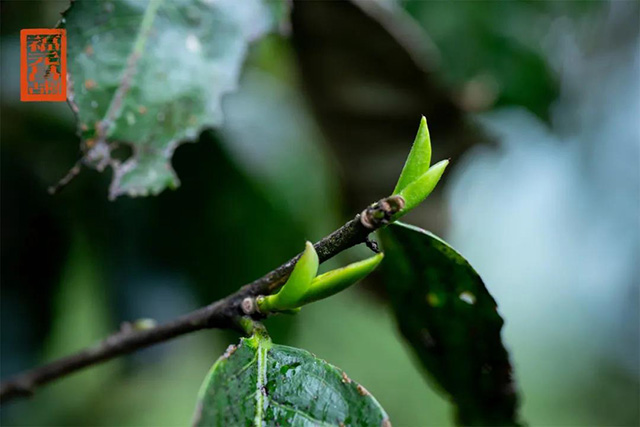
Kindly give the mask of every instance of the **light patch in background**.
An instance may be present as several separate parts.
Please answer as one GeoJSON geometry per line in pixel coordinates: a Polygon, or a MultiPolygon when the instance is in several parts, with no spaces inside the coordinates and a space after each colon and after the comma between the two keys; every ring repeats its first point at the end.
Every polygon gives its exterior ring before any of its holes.
{"type": "Polygon", "coordinates": [[[319,239],[339,223],[336,179],[332,176],[328,156],[323,147],[322,137],[312,121],[304,104],[290,85],[270,75],[256,71],[245,73],[240,90],[225,99],[226,119],[221,131],[223,144],[233,158],[268,196],[274,205],[285,207],[302,224],[310,239],[319,239]]]}
{"type": "Polygon", "coordinates": [[[504,336],[512,352],[523,397],[524,420],[534,425],[621,425],[638,416],[639,337],[640,183],[640,87],[639,46],[637,34],[625,42],[620,40],[619,27],[626,5],[622,2],[612,2],[608,17],[590,30],[599,37],[583,37],[584,28],[568,28],[569,22],[558,21],[546,40],[550,60],[557,68],[562,93],[553,110],[550,127],[523,109],[500,109],[479,118],[499,139],[499,149],[475,148],[456,169],[448,193],[452,216],[449,240],[466,256],[484,278],[506,321],[504,336]]]}

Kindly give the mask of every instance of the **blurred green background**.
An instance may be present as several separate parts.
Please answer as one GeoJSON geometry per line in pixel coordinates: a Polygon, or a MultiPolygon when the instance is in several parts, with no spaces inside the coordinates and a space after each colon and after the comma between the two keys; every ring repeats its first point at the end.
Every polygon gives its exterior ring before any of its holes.
{"type": "MultiPolygon", "coordinates": [[[[449,156],[455,160],[443,186],[409,219],[446,237],[480,271],[506,322],[503,337],[511,352],[522,400],[522,417],[531,425],[636,425],[640,424],[639,295],[640,275],[640,3],[633,1],[536,1],[383,1],[381,10],[403,23],[397,27],[421,37],[410,55],[377,24],[378,17],[340,6],[297,17],[283,35],[273,35],[252,46],[238,91],[225,97],[226,124],[219,130],[202,132],[199,143],[180,146],[172,160],[182,187],[155,197],[106,201],[110,175],[86,170],[56,197],[45,190],[63,176],[80,155],[73,114],[67,104],[19,102],[19,30],[54,26],[68,2],[2,1],[1,6],[1,301],[0,374],[4,377],[96,342],[125,321],[146,317],[164,321],[220,298],[278,265],[302,249],[304,241],[321,238],[366,205],[391,192],[422,114],[430,121],[435,161],[449,156]],[[309,41],[312,35],[330,34],[333,38],[321,46],[309,41]],[[413,69],[409,57],[418,53],[424,64],[413,69]]],[[[189,424],[198,388],[209,367],[237,335],[205,330],[108,363],[42,388],[32,399],[11,403],[0,410],[2,425],[64,425],[173,426],[189,424]]],[[[451,425],[451,409],[447,401],[431,389],[411,351],[395,328],[393,316],[375,279],[304,309],[299,315],[275,317],[267,322],[275,341],[307,349],[343,369],[375,395],[397,426],[451,425]]],[[[354,248],[333,262],[333,266],[358,257],[363,248],[354,248]]]]}

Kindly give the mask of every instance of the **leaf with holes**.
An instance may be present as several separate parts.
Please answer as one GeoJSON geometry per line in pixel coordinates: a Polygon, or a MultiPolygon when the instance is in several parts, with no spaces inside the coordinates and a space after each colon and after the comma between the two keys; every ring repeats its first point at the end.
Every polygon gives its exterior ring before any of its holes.
{"type": "Polygon", "coordinates": [[[434,235],[420,228],[396,222],[380,231],[385,254],[383,265],[387,287],[401,332],[412,345],[427,371],[439,387],[450,396],[457,408],[457,421],[463,425],[517,425],[517,400],[509,356],[501,340],[502,319],[498,313],[496,302],[487,290],[481,278],[465,259],[445,242],[434,235]]]}
{"type": "Polygon", "coordinates": [[[231,346],[227,351],[213,366],[203,384],[199,394],[195,417],[193,422],[194,426],[263,425],[327,425],[390,426],[388,416],[376,400],[360,385],[351,380],[344,372],[304,350],[273,344],[268,337],[259,332],[250,338],[242,339],[238,346],[231,346]]]}
{"type": "Polygon", "coordinates": [[[128,1],[74,2],[64,15],[61,25],[67,29],[70,88],[68,99],[78,119],[79,132],[83,140],[84,164],[99,170],[111,165],[114,173],[109,193],[111,199],[123,194],[134,195],[156,194],[168,187],[176,188],[179,181],[169,162],[178,144],[196,139],[202,128],[221,125],[223,116],[221,101],[223,95],[235,89],[249,43],[259,38],[275,27],[283,10],[260,0],[235,1],[159,0],[148,1],[128,0],[128,1]],[[114,149],[122,145],[130,147],[133,154],[123,161],[116,159],[114,149]]]}

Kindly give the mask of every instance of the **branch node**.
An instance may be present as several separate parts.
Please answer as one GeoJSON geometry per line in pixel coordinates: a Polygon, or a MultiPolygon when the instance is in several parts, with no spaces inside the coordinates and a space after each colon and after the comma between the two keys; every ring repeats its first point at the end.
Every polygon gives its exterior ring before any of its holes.
{"type": "Polygon", "coordinates": [[[79,159],[74,165],[65,175],[64,177],[60,179],[57,183],[53,185],[48,188],[48,193],[51,195],[55,195],[70,183],[81,171],[82,159],[79,159]]]}
{"type": "Polygon", "coordinates": [[[380,250],[377,242],[367,237],[365,241],[366,246],[376,254],[381,252],[380,250]]]}
{"type": "Polygon", "coordinates": [[[251,315],[257,312],[257,307],[255,298],[251,297],[247,297],[242,300],[241,304],[241,308],[244,314],[249,315],[251,315]]]}
{"type": "Polygon", "coordinates": [[[403,209],[405,205],[405,201],[403,197],[398,195],[394,195],[380,200],[364,209],[359,216],[361,224],[369,229],[376,229],[383,225],[388,224],[396,213],[403,209]]]}

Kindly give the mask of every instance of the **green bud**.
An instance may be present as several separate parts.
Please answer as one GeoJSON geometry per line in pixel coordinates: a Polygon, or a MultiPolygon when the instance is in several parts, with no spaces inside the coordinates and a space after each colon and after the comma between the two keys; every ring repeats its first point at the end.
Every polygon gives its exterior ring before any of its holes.
{"type": "Polygon", "coordinates": [[[383,252],[362,261],[356,262],[342,268],[333,270],[318,276],[311,282],[311,285],[299,301],[299,305],[307,304],[322,299],[326,298],[339,292],[354,284],[365,277],[375,269],[381,261],[383,257],[383,252]]]}
{"type": "Polygon", "coordinates": [[[443,160],[431,167],[428,171],[404,188],[398,195],[404,199],[405,205],[402,210],[395,215],[393,219],[397,219],[411,210],[421,203],[433,190],[439,181],[449,163],[449,160],[443,160]]]}
{"type": "Polygon", "coordinates": [[[277,294],[265,296],[256,300],[259,310],[264,313],[274,311],[284,311],[294,309],[300,305],[299,301],[310,285],[317,272],[319,261],[318,256],[311,242],[306,242],[305,250],[297,262],[287,281],[277,294]]]}
{"type": "Polygon", "coordinates": [[[402,171],[392,195],[398,194],[405,188],[428,171],[431,160],[431,144],[429,132],[427,125],[426,118],[423,116],[420,122],[420,125],[411,150],[408,156],[402,171]]]}

